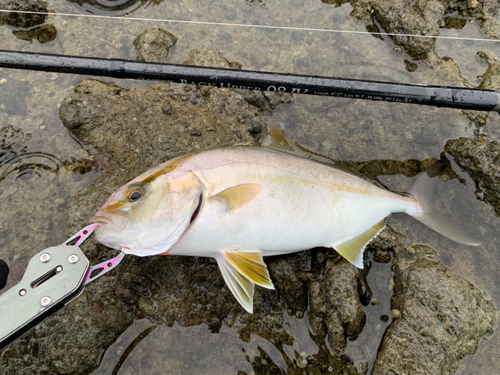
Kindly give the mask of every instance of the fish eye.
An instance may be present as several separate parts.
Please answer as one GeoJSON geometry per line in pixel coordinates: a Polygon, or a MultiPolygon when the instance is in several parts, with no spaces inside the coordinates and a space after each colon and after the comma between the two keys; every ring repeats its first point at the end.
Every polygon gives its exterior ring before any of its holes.
{"type": "Polygon", "coordinates": [[[141,185],[132,185],[126,192],[126,197],[130,202],[134,202],[142,198],[146,193],[146,189],[141,185]]]}

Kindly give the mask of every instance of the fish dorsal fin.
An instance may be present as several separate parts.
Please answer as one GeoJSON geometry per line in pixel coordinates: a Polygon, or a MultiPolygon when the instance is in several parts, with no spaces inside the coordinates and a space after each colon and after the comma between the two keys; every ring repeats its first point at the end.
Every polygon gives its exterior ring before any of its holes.
{"type": "Polygon", "coordinates": [[[246,205],[259,195],[263,188],[261,184],[250,183],[248,184],[242,184],[234,186],[224,190],[213,196],[209,198],[211,199],[218,200],[224,203],[228,211],[233,211],[245,206],[246,205]]]}
{"type": "Polygon", "coordinates": [[[215,257],[227,286],[236,299],[244,309],[250,313],[254,312],[253,311],[254,283],[238,272],[226,259],[223,255],[219,253],[215,257]]]}
{"type": "Polygon", "coordinates": [[[358,268],[363,269],[363,256],[364,250],[368,243],[374,238],[385,228],[388,217],[387,217],[375,225],[359,235],[353,238],[334,247],[337,252],[347,260],[358,268]]]}
{"type": "Polygon", "coordinates": [[[329,158],[308,150],[299,144],[290,140],[286,135],[282,127],[279,126],[272,129],[270,133],[266,137],[262,143],[262,147],[265,147],[315,161],[323,164],[343,171],[353,175],[385,189],[379,182],[370,179],[355,169],[351,168],[336,162],[329,158]]]}
{"type": "Polygon", "coordinates": [[[263,260],[262,254],[260,250],[240,250],[238,251],[225,251],[221,253],[228,262],[240,273],[254,283],[268,289],[275,289],[269,275],[267,267],[263,260]]]}
{"type": "Polygon", "coordinates": [[[262,147],[264,147],[291,154],[332,166],[336,166],[335,161],[321,155],[315,153],[306,149],[300,145],[290,140],[286,135],[282,127],[278,126],[271,130],[262,143],[262,147]]]}

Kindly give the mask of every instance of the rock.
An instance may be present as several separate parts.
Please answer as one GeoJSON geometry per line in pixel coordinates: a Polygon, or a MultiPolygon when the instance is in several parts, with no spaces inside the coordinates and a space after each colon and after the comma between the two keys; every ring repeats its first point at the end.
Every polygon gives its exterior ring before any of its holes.
{"type": "Polygon", "coordinates": [[[153,28],[142,33],[135,39],[133,43],[136,49],[139,53],[138,60],[141,61],[161,63],[167,63],[167,59],[171,48],[176,44],[177,38],[172,34],[167,31],[157,28],[153,28]]]}
{"type": "MultiPolygon", "coordinates": [[[[10,26],[27,28],[39,25],[45,22],[47,15],[45,14],[17,13],[13,12],[11,13],[0,13],[0,25],[10,25],[10,26]]],[[[49,12],[42,1],[34,0],[0,0],[0,9],[5,10],[27,11],[32,12],[49,12]]]]}
{"type": "MultiPolygon", "coordinates": [[[[444,6],[437,0],[416,1],[396,0],[391,1],[377,1],[372,3],[376,18],[380,24],[387,32],[401,34],[436,36],[439,34],[439,25],[444,15],[444,6]]],[[[424,55],[434,48],[435,40],[431,38],[425,38],[406,36],[391,36],[395,44],[404,46],[405,50],[409,55],[416,56],[424,55]]]]}
{"type": "Polygon", "coordinates": [[[449,140],[445,146],[445,151],[451,155],[455,161],[472,179],[476,185],[476,197],[481,200],[491,205],[494,209],[497,216],[500,216],[500,143],[493,141],[463,138],[449,140]]]}
{"type": "Polygon", "coordinates": [[[394,294],[391,300],[392,315],[397,317],[387,329],[372,372],[373,375],[422,373],[429,374],[449,374],[457,370],[460,361],[467,355],[474,353],[481,338],[492,334],[496,324],[496,310],[492,302],[484,298],[479,290],[470,283],[457,275],[443,265],[434,250],[426,246],[414,245],[415,255],[411,256],[404,252],[398,252],[396,257],[397,261],[394,266],[395,280],[394,294]]]}
{"type": "Polygon", "coordinates": [[[480,26],[484,34],[484,37],[488,39],[500,39],[500,25],[498,21],[493,17],[488,17],[483,21],[481,22],[480,26]]]}
{"type": "MultiPolygon", "coordinates": [[[[372,22],[372,25],[367,27],[368,31],[372,28],[378,33],[377,27],[374,22],[373,17],[379,22],[386,32],[391,33],[413,35],[424,35],[429,37],[425,38],[409,36],[391,36],[395,44],[403,46],[406,52],[410,55],[417,58],[425,58],[428,53],[434,51],[435,39],[431,37],[439,35],[439,28],[450,27],[450,16],[458,14],[460,16],[459,21],[464,17],[480,20],[482,29],[487,38],[489,34],[494,38],[500,38],[498,23],[495,18],[498,13],[498,2],[483,1],[437,0],[410,1],[402,0],[360,0],[351,2],[354,8],[351,14],[361,20],[372,22]]],[[[325,0],[326,3],[341,4],[346,1],[340,0],[325,0]]],[[[410,71],[414,70],[416,65],[410,65],[410,71]]],[[[463,27],[463,21],[458,23],[463,27]]]]}
{"type": "Polygon", "coordinates": [[[13,34],[20,39],[25,40],[31,42],[35,39],[41,44],[53,41],[57,35],[57,29],[52,25],[42,25],[42,26],[29,30],[17,30],[13,31],[13,34]]]}
{"type": "MultiPolygon", "coordinates": [[[[239,89],[238,86],[233,86],[234,91],[241,95],[249,104],[260,109],[266,115],[271,113],[271,112],[279,109],[293,100],[292,94],[277,92],[266,92],[259,90],[253,90],[239,89]]],[[[222,55],[218,49],[214,49],[207,51],[195,49],[196,50],[191,51],[184,65],[193,65],[211,67],[230,69],[240,69],[242,68],[241,64],[234,62],[230,62],[222,55]]]]}
{"type": "Polygon", "coordinates": [[[289,93],[276,92],[258,91],[252,91],[241,89],[233,89],[238,93],[249,103],[255,107],[259,108],[264,115],[269,114],[276,110],[280,109],[287,104],[293,102],[293,95],[289,93]]]}
{"type": "MultiPolygon", "coordinates": [[[[481,76],[482,80],[478,88],[482,89],[498,91],[500,90],[500,64],[496,56],[492,53],[488,51],[480,51],[476,54],[488,63],[488,68],[481,76]]],[[[479,138],[482,134],[481,129],[487,122],[490,113],[483,111],[463,110],[463,112],[471,122],[476,127],[475,134],[479,138]]],[[[500,39],[500,33],[498,37],[500,39]]]]}
{"type": "Polygon", "coordinates": [[[309,297],[309,319],[312,330],[318,341],[327,338],[331,348],[339,355],[345,351],[348,337],[355,338],[361,333],[366,320],[358,290],[362,289],[360,285],[367,275],[367,270],[359,270],[352,266],[346,261],[340,258],[334,251],[329,251],[335,253],[335,259],[324,259],[325,253],[321,252],[315,253],[316,275],[308,281],[309,297]]]}
{"type": "Polygon", "coordinates": [[[491,90],[498,91],[500,90],[500,64],[497,57],[493,53],[486,51],[480,51],[476,54],[488,63],[488,67],[485,73],[481,75],[482,81],[478,88],[491,90]]]}
{"type": "Polygon", "coordinates": [[[206,51],[205,50],[193,49],[189,54],[187,58],[183,64],[186,65],[202,66],[207,67],[221,68],[230,69],[241,69],[241,64],[234,62],[229,62],[221,53],[216,47],[214,49],[206,51]]]}

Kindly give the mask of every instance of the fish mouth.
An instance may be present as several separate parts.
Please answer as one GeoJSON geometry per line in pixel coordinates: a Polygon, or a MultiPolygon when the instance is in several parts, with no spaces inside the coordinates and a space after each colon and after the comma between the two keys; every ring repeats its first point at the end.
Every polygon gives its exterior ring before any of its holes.
{"type": "Polygon", "coordinates": [[[100,215],[95,215],[91,220],[94,224],[98,224],[103,225],[110,224],[111,222],[107,217],[100,215]]]}
{"type": "Polygon", "coordinates": [[[111,226],[113,231],[120,232],[125,226],[127,222],[129,217],[128,213],[122,212],[115,212],[111,215],[101,211],[98,211],[95,216],[91,219],[93,223],[108,227],[111,226]]]}

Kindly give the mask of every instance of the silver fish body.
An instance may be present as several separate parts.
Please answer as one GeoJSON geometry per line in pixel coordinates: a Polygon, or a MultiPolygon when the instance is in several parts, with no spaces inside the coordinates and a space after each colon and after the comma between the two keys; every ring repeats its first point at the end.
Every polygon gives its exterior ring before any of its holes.
{"type": "Polygon", "coordinates": [[[214,257],[218,263],[225,281],[235,297],[247,311],[252,312],[253,306],[254,284],[272,289],[273,285],[262,256],[289,253],[320,246],[334,248],[345,258],[359,268],[363,268],[363,251],[366,246],[385,226],[387,218],[393,213],[404,212],[457,242],[476,245],[469,235],[455,228],[434,211],[427,196],[433,184],[431,177],[423,173],[410,190],[411,195],[401,195],[386,190],[365,179],[342,170],[311,159],[316,157],[288,140],[281,129],[275,128],[264,142],[265,147],[236,147],[205,151],[171,160],[139,176],[115,192],[95,215],[93,222],[104,224],[94,232],[94,238],[105,245],[139,256],[159,255],[184,255],[214,257]]]}

